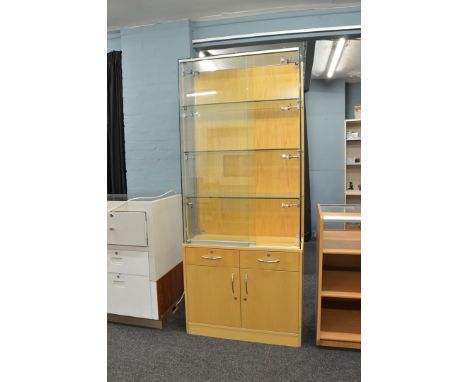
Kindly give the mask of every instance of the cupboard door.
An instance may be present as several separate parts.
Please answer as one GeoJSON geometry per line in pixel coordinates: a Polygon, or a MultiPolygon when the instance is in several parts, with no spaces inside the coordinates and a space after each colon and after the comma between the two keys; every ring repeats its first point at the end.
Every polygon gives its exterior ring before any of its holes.
{"type": "Polygon", "coordinates": [[[240,327],[240,301],[239,268],[227,268],[206,266],[186,265],[187,288],[188,322],[193,323],[199,323],[235,327],[240,327]]]}
{"type": "Polygon", "coordinates": [[[117,245],[140,246],[148,246],[146,214],[144,211],[113,211],[107,213],[107,243],[117,245]]]}
{"type": "Polygon", "coordinates": [[[299,321],[298,317],[299,311],[299,272],[273,271],[253,269],[241,269],[241,290],[242,304],[241,308],[242,316],[242,327],[252,329],[293,333],[299,333],[299,321]]]}

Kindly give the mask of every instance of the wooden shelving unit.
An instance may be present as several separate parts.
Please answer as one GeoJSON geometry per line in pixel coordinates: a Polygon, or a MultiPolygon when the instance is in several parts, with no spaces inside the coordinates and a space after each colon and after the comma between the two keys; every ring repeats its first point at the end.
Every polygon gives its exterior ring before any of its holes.
{"type": "Polygon", "coordinates": [[[361,308],[361,234],[360,229],[346,229],[349,224],[360,224],[360,205],[317,205],[317,211],[318,221],[317,254],[316,339],[317,346],[327,346],[360,349],[361,345],[361,320],[360,316],[361,308]],[[342,224],[345,229],[337,229],[336,224],[342,224]]]}
{"type": "Polygon", "coordinates": [[[348,119],[344,121],[344,134],[345,138],[344,147],[345,168],[344,175],[344,200],[346,204],[361,204],[361,191],[359,187],[361,184],[361,161],[349,163],[351,159],[358,158],[361,160],[361,119],[348,119]],[[354,190],[348,190],[351,181],[353,185],[354,190]]]}

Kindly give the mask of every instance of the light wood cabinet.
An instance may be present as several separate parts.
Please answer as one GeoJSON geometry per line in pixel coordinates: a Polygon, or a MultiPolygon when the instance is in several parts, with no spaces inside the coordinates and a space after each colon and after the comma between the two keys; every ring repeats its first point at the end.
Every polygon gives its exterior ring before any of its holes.
{"type": "Polygon", "coordinates": [[[241,269],[241,278],[242,286],[241,290],[242,300],[242,326],[249,329],[267,330],[277,332],[298,333],[299,291],[299,273],[295,272],[263,270],[257,269],[241,269]]]}
{"type": "Polygon", "coordinates": [[[302,274],[302,253],[298,251],[271,251],[248,249],[225,249],[184,244],[184,276],[186,295],[186,309],[187,329],[190,334],[207,335],[217,337],[293,346],[300,346],[301,336],[302,274]],[[211,256],[213,260],[204,259],[211,256]]]}
{"type": "Polygon", "coordinates": [[[317,254],[316,339],[317,345],[360,349],[361,345],[361,234],[359,227],[361,219],[360,212],[360,205],[317,205],[317,212],[318,219],[317,254]],[[350,225],[354,226],[350,229],[350,225]]]}
{"type": "Polygon", "coordinates": [[[187,289],[191,291],[198,291],[195,293],[191,293],[187,301],[187,306],[191,321],[204,324],[215,324],[224,326],[241,327],[240,310],[239,268],[233,268],[188,265],[186,271],[187,285],[187,289]]]}
{"type": "Polygon", "coordinates": [[[303,218],[304,214],[304,168],[303,67],[301,47],[181,60],[179,60],[180,86],[180,120],[184,237],[184,265],[187,332],[191,334],[300,347],[301,339],[303,218]]]}

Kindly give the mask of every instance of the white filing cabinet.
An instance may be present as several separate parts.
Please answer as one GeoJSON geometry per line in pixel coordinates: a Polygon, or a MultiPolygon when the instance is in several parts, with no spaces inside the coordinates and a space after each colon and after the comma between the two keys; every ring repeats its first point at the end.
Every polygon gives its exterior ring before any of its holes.
{"type": "Polygon", "coordinates": [[[182,228],[181,195],[176,195],[158,199],[152,198],[124,201],[108,201],[107,210],[107,287],[108,295],[107,302],[108,320],[113,321],[126,322],[125,318],[130,318],[132,323],[160,327],[160,324],[151,325],[151,320],[159,323],[163,314],[179,299],[183,292],[182,259],[182,228]]]}

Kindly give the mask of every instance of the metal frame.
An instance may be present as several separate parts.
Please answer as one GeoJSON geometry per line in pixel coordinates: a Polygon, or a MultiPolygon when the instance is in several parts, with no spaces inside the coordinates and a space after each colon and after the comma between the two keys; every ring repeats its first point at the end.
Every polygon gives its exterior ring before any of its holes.
{"type": "Polygon", "coordinates": [[[264,54],[278,53],[285,52],[289,52],[296,51],[300,52],[300,47],[295,47],[293,48],[289,48],[269,50],[256,51],[236,53],[232,53],[223,55],[209,56],[199,58],[179,59],[178,62],[181,63],[201,61],[216,59],[236,57],[264,54]]]}
{"type": "Polygon", "coordinates": [[[197,39],[192,40],[192,44],[196,44],[201,43],[222,41],[260,37],[280,36],[284,35],[295,34],[309,33],[350,30],[354,30],[361,29],[361,25],[351,25],[347,26],[327,27],[317,28],[313,28],[293,30],[287,30],[272,32],[264,32],[247,34],[216,37],[211,38],[197,39]]]}

